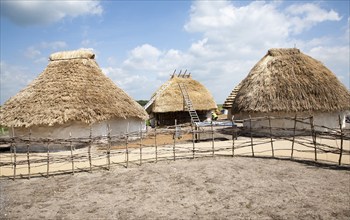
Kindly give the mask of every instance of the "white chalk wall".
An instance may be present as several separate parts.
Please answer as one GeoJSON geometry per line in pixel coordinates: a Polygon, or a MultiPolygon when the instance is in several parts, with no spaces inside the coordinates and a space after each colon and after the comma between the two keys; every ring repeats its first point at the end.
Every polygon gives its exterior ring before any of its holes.
{"type": "MultiPolygon", "coordinates": [[[[14,135],[18,137],[18,136],[22,136],[27,137],[31,130],[31,137],[43,138],[47,138],[68,139],[71,132],[73,138],[84,138],[90,136],[90,125],[80,122],[70,122],[62,125],[46,126],[37,126],[29,128],[14,128],[14,135]]],[[[122,119],[118,118],[114,119],[98,122],[91,125],[92,129],[92,137],[101,136],[106,136],[108,133],[108,124],[110,128],[111,135],[117,135],[125,132],[129,129],[129,133],[139,131],[140,129],[145,130],[146,128],[145,123],[142,119],[134,118],[122,119]]]]}
{"type": "MultiPolygon", "coordinates": [[[[321,113],[323,112],[308,114],[310,113],[299,113],[296,117],[307,117],[313,114],[314,120],[315,130],[324,132],[331,131],[331,129],[326,129],[329,128],[340,129],[339,122],[339,114],[341,119],[342,124],[342,128],[346,128],[345,116],[350,114],[350,110],[346,112],[321,113]],[[320,126],[324,126],[328,128],[317,127],[316,125],[320,126]]],[[[271,127],[290,129],[292,130],[294,127],[294,120],[278,119],[271,119],[271,127]]],[[[251,114],[251,118],[268,116],[275,117],[290,117],[294,118],[295,114],[288,113],[282,114],[284,113],[266,114],[255,114],[251,114]]],[[[252,121],[251,124],[252,129],[260,129],[263,127],[269,127],[269,120],[263,120],[261,121],[252,121]]],[[[297,122],[296,129],[305,129],[310,130],[310,119],[303,121],[309,124],[305,124],[297,122]]],[[[293,131],[274,131],[274,135],[282,134],[292,134],[293,131]]],[[[250,120],[244,120],[243,125],[245,129],[250,129],[250,120]]],[[[240,119],[249,119],[249,115],[240,114],[240,119]]],[[[260,131],[269,133],[269,130],[262,130],[260,131]]]]}

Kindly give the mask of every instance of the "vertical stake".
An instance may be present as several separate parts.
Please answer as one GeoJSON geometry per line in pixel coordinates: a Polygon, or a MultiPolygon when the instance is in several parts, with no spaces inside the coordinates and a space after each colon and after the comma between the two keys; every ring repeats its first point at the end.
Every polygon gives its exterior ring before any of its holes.
{"type": "Polygon", "coordinates": [[[314,128],[314,119],[312,115],[310,118],[311,134],[313,142],[314,148],[315,161],[317,161],[317,151],[316,138],[316,134],[314,128]]]}
{"type": "Polygon", "coordinates": [[[49,137],[47,140],[47,179],[49,176],[49,163],[50,159],[49,154],[50,153],[49,146],[49,137]]]}
{"type": "Polygon", "coordinates": [[[234,156],[235,144],[235,138],[236,134],[235,133],[234,123],[233,116],[231,120],[232,124],[232,158],[234,156]]]}
{"type": "Polygon", "coordinates": [[[213,157],[215,153],[214,142],[214,134],[213,125],[213,121],[211,121],[211,132],[212,146],[212,155],[213,157]]]}
{"type": "Polygon", "coordinates": [[[31,134],[31,128],[29,131],[29,136],[27,146],[27,156],[28,172],[28,179],[30,179],[31,172],[30,163],[30,150],[31,134]]]}
{"type": "Polygon", "coordinates": [[[70,146],[71,156],[72,170],[72,174],[73,176],[75,172],[74,167],[74,157],[73,152],[72,139],[72,135],[70,131],[69,135],[70,139],[70,146]]]}
{"type": "MultiPolygon", "coordinates": [[[[157,144],[157,128],[156,130],[157,126],[156,124],[155,127],[154,132],[155,140],[155,144],[154,142],[155,146],[155,158],[157,164],[158,159],[157,144]]],[[[155,122],[157,122],[156,120],[155,122]]]]}
{"type": "Polygon", "coordinates": [[[340,130],[341,134],[340,133],[341,137],[341,140],[340,151],[338,164],[341,165],[342,156],[343,152],[343,132],[342,123],[340,115],[338,115],[339,121],[340,130]]]}
{"type": "Polygon", "coordinates": [[[14,135],[14,128],[12,125],[11,129],[12,133],[12,140],[13,146],[12,144],[13,150],[13,157],[14,155],[13,168],[14,169],[13,172],[14,170],[13,176],[13,180],[17,179],[16,178],[16,169],[17,163],[16,159],[17,161],[16,154],[16,145],[14,135]]]}
{"type": "Polygon", "coordinates": [[[254,152],[253,143],[252,128],[252,120],[250,114],[249,116],[250,126],[250,130],[251,144],[252,155],[254,158],[254,152]]]}
{"type": "Polygon", "coordinates": [[[140,167],[142,164],[142,122],[140,122],[140,167]]]}
{"type": "Polygon", "coordinates": [[[129,154],[128,145],[129,131],[129,123],[128,121],[126,136],[126,168],[128,168],[129,160],[129,154]]]}
{"type": "Polygon", "coordinates": [[[270,138],[272,153],[272,157],[274,157],[274,149],[273,142],[272,133],[271,118],[272,117],[268,116],[269,124],[270,134],[270,138]]]}
{"type": "Polygon", "coordinates": [[[107,140],[108,140],[106,153],[107,155],[107,170],[110,170],[110,153],[111,143],[110,124],[107,124],[107,140]]]}
{"type": "Polygon", "coordinates": [[[175,130],[174,135],[173,150],[173,158],[174,162],[176,159],[175,150],[177,134],[176,132],[178,131],[177,128],[177,119],[175,119],[175,130]]]}
{"type": "Polygon", "coordinates": [[[90,173],[92,173],[92,162],[91,153],[92,137],[92,127],[90,124],[90,129],[89,140],[88,153],[89,165],[90,173]]]}
{"type": "Polygon", "coordinates": [[[297,113],[294,118],[294,122],[293,135],[292,147],[291,152],[291,159],[293,159],[294,149],[295,138],[297,119],[297,113]]]}
{"type": "Polygon", "coordinates": [[[195,146],[195,142],[194,138],[195,140],[195,135],[197,134],[198,130],[197,131],[197,126],[194,127],[195,130],[193,130],[193,126],[191,124],[192,134],[192,159],[194,159],[194,154],[195,146]]]}

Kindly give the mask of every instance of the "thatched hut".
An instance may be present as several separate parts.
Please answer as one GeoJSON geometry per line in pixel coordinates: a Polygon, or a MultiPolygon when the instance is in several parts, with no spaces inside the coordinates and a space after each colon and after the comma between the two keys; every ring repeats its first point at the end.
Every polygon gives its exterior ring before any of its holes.
{"type": "Polygon", "coordinates": [[[153,95],[155,98],[152,104],[145,109],[150,115],[151,120],[155,120],[158,125],[173,125],[176,119],[178,124],[184,123],[191,122],[191,118],[188,111],[182,92],[179,86],[179,84],[185,85],[188,95],[199,117],[200,121],[206,120],[211,117],[211,111],[217,109],[217,106],[212,96],[208,90],[200,83],[192,78],[190,74],[186,75],[184,74],[174,75],[174,73],[170,80],[163,84],[153,95]]]}
{"type": "Polygon", "coordinates": [[[119,132],[125,132],[129,125],[129,131],[138,131],[141,125],[148,116],[144,109],[123,91],[119,88],[103,73],[94,59],[95,55],[91,51],[83,50],[53,53],[50,57],[50,62],[44,71],[32,82],[25,88],[16,95],[8,100],[1,109],[0,118],[0,124],[7,127],[14,127],[15,136],[27,136],[31,130],[31,137],[50,138],[69,138],[70,132],[73,137],[89,137],[91,127],[92,136],[97,136],[106,135],[108,131],[107,127],[110,126],[109,130],[115,134],[119,132]]]}
{"type": "MultiPolygon", "coordinates": [[[[241,87],[237,93],[232,106],[231,112],[235,117],[235,119],[246,119],[250,117],[271,116],[282,117],[289,116],[294,117],[295,115],[302,116],[314,116],[314,124],[321,125],[331,128],[339,128],[339,123],[338,116],[340,115],[344,126],[345,115],[350,111],[350,94],[348,90],[337,78],[331,71],[320,62],[300,52],[300,49],[292,49],[270,49],[267,53],[253,68],[245,79],[241,82],[241,87]]],[[[288,128],[293,127],[293,121],[275,120],[272,126],[288,128]]],[[[253,123],[251,127],[257,127],[268,126],[267,121],[253,123]]],[[[243,125],[249,127],[249,122],[243,125]]],[[[299,128],[304,125],[298,124],[299,128]]]]}

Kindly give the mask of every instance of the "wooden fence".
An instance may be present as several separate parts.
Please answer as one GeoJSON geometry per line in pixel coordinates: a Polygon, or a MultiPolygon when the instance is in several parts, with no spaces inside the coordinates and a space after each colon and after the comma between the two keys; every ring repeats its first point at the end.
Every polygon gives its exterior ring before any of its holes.
{"type": "Polygon", "coordinates": [[[30,133],[25,137],[18,137],[0,138],[0,144],[7,144],[11,147],[9,152],[1,152],[0,159],[0,178],[28,178],[40,176],[48,177],[52,175],[81,172],[81,171],[90,172],[100,169],[110,170],[112,166],[128,167],[132,165],[141,165],[146,162],[157,162],[161,160],[172,160],[219,156],[263,156],[294,159],[299,158],[296,153],[312,153],[313,158],[305,158],[309,160],[319,161],[318,156],[325,154],[337,157],[337,162],[329,161],[341,166],[343,156],[350,157],[350,149],[345,149],[344,146],[350,147],[350,134],[342,129],[341,121],[339,116],[339,129],[329,128],[313,124],[313,117],[302,118],[297,116],[290,118],[276,118],[270,117],[252,118],[245,120],[245,123],[253,123],[257,121],[267,121],[269,126],[251,127],[238,129],[233,126],[216,126],[212,125],[205,127],[184,127],[176,126],[163,129],[153,129],[146,131],[128,132],[118,135],[111,135],[110,132],[105,136],[82,138],[52,139],[46,138],[33,138],[30,133]],[[271,121],[277,119],[291,120],[295,127],[289,128],[273,127],[271,121]],[[159,140],[160,135],[172,136],[172,143],[164,143],[159,140]],[[30,148],[39,144],[45,147],[45,152],[33,152],[30,148]],[[68,151],[53,152],[55,145],[65,146],[68,151]],[[297,123],[309,124],[310,129],[297,129],[297,123]],[[292,135],[284,136],[275,134],[281,131],[289,131],[292,135]],[[182,137],[191,136],[185,140],[178,138],[182,137]],[[20,145],[22,153],[17,152],[20,145]],[[86,146],[81,148],[74,148],[82,145],[86,146]],[[320,132],[320,128],[328,130],[320,132]]]}

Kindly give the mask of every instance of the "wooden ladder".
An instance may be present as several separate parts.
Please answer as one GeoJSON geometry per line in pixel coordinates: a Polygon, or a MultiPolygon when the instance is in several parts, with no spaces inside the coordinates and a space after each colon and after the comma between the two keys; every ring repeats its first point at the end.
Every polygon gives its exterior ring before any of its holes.
{"type": "Polygon", "coordinates": [[[189,113],[191,118],[191,123],[195,125],[200,122],[199,117],[196,111],[193,106],[192,101],[191,101],[187,91],[186,86],[182,83],[178,83],[179,86],[182,94],[189,113]]]}

